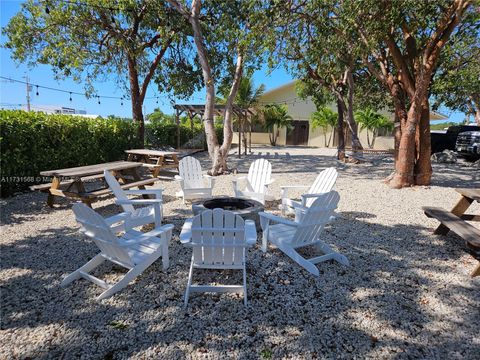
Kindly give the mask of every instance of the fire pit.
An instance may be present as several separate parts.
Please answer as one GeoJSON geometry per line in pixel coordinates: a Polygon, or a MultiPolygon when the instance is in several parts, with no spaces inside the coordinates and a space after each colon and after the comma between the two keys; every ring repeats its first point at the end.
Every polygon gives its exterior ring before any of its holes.
{"type": "Polygon", "coordinates": [[[257,228],[259,228],[259,218],[258,213],[264,210],[263,205],[259,202],[254,200],[248,199],[237,198],[229,197],[216,197],[207,200],[197,201],[192,204],[192,208],[194,215],[197,215],[203,211],[207,209],[211,209],[220,208],[226,210],[231,211],[241,216],[245,220],[251,220],[255,221],[257,228]]]}

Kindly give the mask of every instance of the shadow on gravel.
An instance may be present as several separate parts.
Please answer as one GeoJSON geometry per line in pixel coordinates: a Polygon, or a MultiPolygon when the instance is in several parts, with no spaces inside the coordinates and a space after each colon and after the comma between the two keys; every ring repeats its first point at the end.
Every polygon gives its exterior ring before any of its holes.
{"type": "MultiPolygon", "coordinates": [[[[99,250],[72,228],[54,230],[1,248],[1,270],[22,269],[19,275],[2,283],[2,330],[47,328],[42,342],[17,350],[17,356],[36,358],[81,357],[107,358],[148,357],[179,358],[200,356],[247,358],[279,358],[284,356],[304,358],[327,357],[402,357],[439,358],[452,351],[468,359],[478,355],[478,345],[473,344],[473,335],[465,329],[463,337],[450,336],[449,330],[480,322],[480,313],[473,308],[478,302],[478,288],[472,280],[468,282],[472,286],[460,286],[453,283],[446,288],[434,280],[436,276],[458,270],[435,260],[458,258],[463,255],[455,236],[446,236],[444,242],[433,244],[424,227],[396,225],[389,227],[365,221],[376,215],[359,212],[343,212],[324,234],[324,240],[349,257],[351,268],[330,262],[319,264],[320,277],[316,278],[300,268],[281,252],[272,248],[264,255],[258,245],[248,253],[248,276],[249,306],[244,309],[241,296],[200,294],[192,297],[187,311],[182,308],[191,250],[180,245],[176,237],[170,248],[171,266],[166,273],[161,270],[161,260],[155,263],[126,288],[109,299],[99,302],[94,299],[102,290],[81,279],[64,289],[58,285],[63,277],[83,264],[99,250]],[[441,305],[457,310],[452,318],[441,319],[434,316],[427,295],[441,298],[441,305]],[[459,309],[455,299],[460,296],[472,305],[472,309],[459,309]],[[442,330],[436,327],[437,321],[442,321],[442,330]]],[[[107,266],[109,280],[118,276],[116,267],[107,266]]]]}

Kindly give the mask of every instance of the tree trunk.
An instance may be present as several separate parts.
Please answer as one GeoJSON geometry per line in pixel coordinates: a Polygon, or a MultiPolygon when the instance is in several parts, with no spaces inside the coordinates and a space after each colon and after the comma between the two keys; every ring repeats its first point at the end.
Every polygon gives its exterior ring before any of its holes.
{"type": "Polygon", "coordinates": [[[344,128],[344,117],[343,108],[340,102],[340,100],[337,100],[337,111],[338,115],[337,128],[338,139],[337,152],[337,159],[341,161],[345,161],[345,149],[344,128]]]}
{"type": "Polygon", "coordinates": [[[353,152],[364,149],[363,148],[360,141],[358,137],[358,126],[355,121],[354,116],[353,106],[354,86],[353,74],[351,69],[348,69],[347,72],[348,96],[348,101],[347,122],[352,136],[351,138],[352,144],[352,148],[353,152]]]}
{"type": "Polygon", "coordinates": [[[145,127],[142,106],[143,102],[142,100],[138,78],[138,73],[136,67],[136,62],[134,58],[128,56],[127,60],[128,66],[130,88],[132,109],[132,116],[134,121],[138,123],[138,127],[137,134],[140,144],[143,149],[144,146],[144,131],[145,127]]]}
{"type": "Polygon", "coordinates": [[[391,94],[393,99],[394,107],[394,155],[395,165],[398,159],[400,143],[401,138],[402,134],[402,124],[405,124],[407,120],[407,116],[405,98],[405,93],[398,83],[393,83],[391,89],[391,94]]]}
{"type": "Polygon", "coordinates": [[[241,158],[241,136],[240,121],[238,124],[238,130],[237,128],[238,132],[238,157],[241,158]]]}
{"type": "Polygon", "coordinates": [[[430,109],[428,99],[426,96],[422,103],[422,108],[419,122],[417,126],[416,143],[416,161],[414,171],[414,179],[416,185],[429,185],[431,182],[432,170],[430,157],[431,155],[431,145],[430,122],[430,109]]]}
{"type": "Polygon", "coordinates": [[[416,149],[417,137],[416,139],[417,125],[419,124],[422,112],[422,106],[417,93],[416,93],[408,111],[406,122],[402,124],[400,141],[397,161],[395,165],[395,173],[390,181],[389,185],[393,188],[401,188],[411,186],[415,184],[414,171],[417,158],[416,149]]]}
{"type": "Polygon", "coordinates": [[[223,158],[218,156],[219,148],[218,140],[216,136],[214,125],[215,90],[214,83],[212,76],[210,65],[208,59],[206,50],[203,43],[203,36],[200,23],[199,16],[201,5],[201,1],[194,1],[192,4],[192,13],[188,18],[189,22],[191,23],[194,35],[194,41],[196,46],[198,58],[202,69],[202,74],[206,90],[206,100],[203,120],[206,136],[207,145],[210,158],[213,160],[214,164],[223,158]]]}
{"type": "MultiPolygon", "coordinates": [[[[214,160],[211,172],[212,175],[217,175],[228,172],[227,159],[233,138],[233,105],[241,80],[243,69],[243,59],[244,59],[242,50],[238,47],[237,52],[237,58],[234,76],[230,91],[225,104],[223,131],[224,138],[222,145],[217,151],[214,160]]],[[[239,132],[241,132],[242,128],[239,128],[239,132]]],[[[239,148],[241,142],[239,140],[239,148]]]]}
{"type": "Polygon", "coordinates": [[[474,116],[475,121],[478,126],[480,126],[480,96],[470,96],[471,104],[473,106],[470,106],[471,110],[473,110],[472,113],[474,116]]]}

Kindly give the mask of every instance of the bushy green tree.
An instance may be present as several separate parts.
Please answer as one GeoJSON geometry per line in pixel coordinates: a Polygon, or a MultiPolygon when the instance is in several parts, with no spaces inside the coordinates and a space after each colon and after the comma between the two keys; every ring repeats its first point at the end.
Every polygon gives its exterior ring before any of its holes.
{"type": "Polygon", "coordinates": [[[155,78],[160,91],[174,91],[178,94],[190,94],[199,86],[200,73],[190,61],[189,52],[191,46],[187,36],[190,31],[187,23],[162,1],[146,0],[85,0],[80,2],[56,0],[41,1],[27,0],[22,6],[21,11],[10,19],[3,32],[7,37],[4,47],[10,49],[14,60],[33,66],[40,64],[47,64],[51,66],[57,78],[72,78],[78,82],[84,82],[87,96],[96,95],[92,83],[97,80],[114,79],[118,84],[126,100],[130,99],[133,119],[139,123],[139,137],[143,141],[144,127],[144,117],[142,106],[151,82],[155,78]]]}
{"type": "Polygon", "coordinates": [[[311,117],[311,124],[314,129],[319,127],[323,129],[325,146],[329,148],[331,141],[335,134],[335,127],[337,123],[338,114],[333,111],[329,108],[323,107],[313,113],[311,117]],[[331,129],[330,135],[327,143],[327,130],[331,129]]]}
{"type": "Polygon", "coordinates": [[[365,108],[367,109],[356,111],[356,118],[360,126],[361,130],[366,130],[367,134],[367,142],[370,149],[374,148],[375,140],[378,135],[378,131],[382,129],[393,130],[394,124],[389,119],[370,108],[365,108]]]}
{"type": "Polygon", "coordinates": [[[292,122],[293,118],[288,114],[288,108],[286,105],[272,104],[267,104],[262,111],[264,126],[267,131],[269,131],[270,144],[275,147],[279,134],[281,128],[286,128],[288,132],[292,127],[292,122]]]}

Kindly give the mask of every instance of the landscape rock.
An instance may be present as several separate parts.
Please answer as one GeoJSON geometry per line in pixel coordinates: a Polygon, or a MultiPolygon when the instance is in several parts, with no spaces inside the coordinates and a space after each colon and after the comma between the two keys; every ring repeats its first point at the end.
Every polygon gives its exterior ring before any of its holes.
{"type": "Polygon", "coordinates": [[[457,161],[457,154],[456,152],[451,150],[446,149],[441,152],[436,153],[432,154],[431,159],[433,162],[442,163],[456,163],[457,161]]]}

